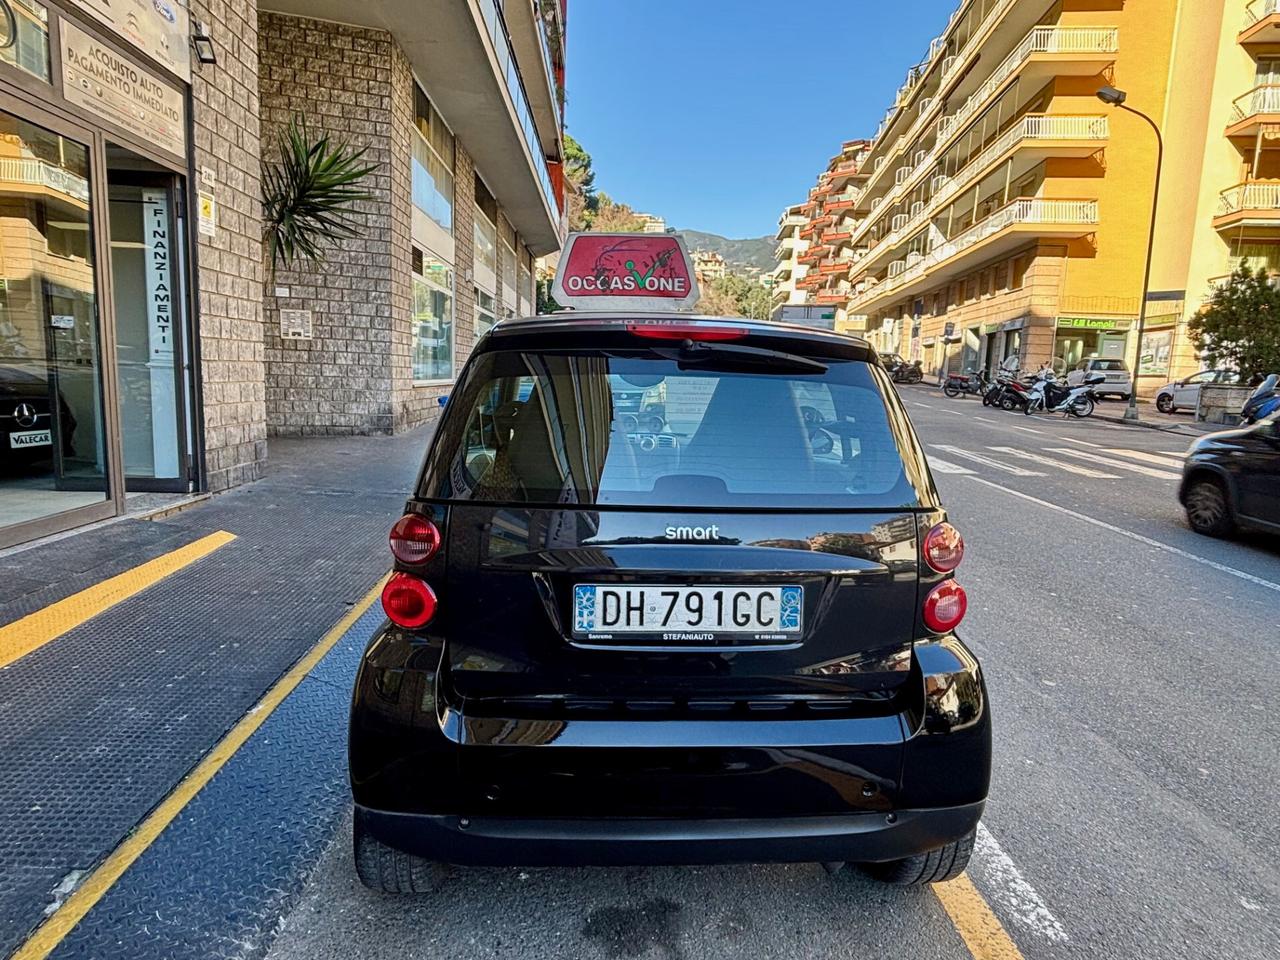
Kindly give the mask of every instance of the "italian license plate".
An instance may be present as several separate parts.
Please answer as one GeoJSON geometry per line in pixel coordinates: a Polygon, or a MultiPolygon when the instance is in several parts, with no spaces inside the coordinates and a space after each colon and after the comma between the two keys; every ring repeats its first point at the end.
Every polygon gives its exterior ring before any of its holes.
{"type": "Polygon", "coordinates": [[[577,584],[574,589],[574,634],[589,639],[612,639],[618,635],[646,635],[676,642],[714,639],[717,635],[732,634],[763,640],[795,640],[802,629],[803,587],[791,585],[751,586],[708,585],[695,587],[653,584],[577,584]]]}
{"type": "Polygon", "coordinates": [[[51,430],[39,430],[12,432],[9,436],[10,448],[17,449],[40,446],[46,446],[51,444],[51,430]]]}

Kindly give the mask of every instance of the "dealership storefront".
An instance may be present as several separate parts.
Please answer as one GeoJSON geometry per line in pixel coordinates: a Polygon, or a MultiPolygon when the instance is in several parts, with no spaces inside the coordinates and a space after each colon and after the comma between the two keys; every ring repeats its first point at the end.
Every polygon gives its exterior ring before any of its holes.
{"type": "Polygon", "coordinates": [[[165,0],[128,7],[91,0],[66,0],[64,5],[36,0],[2,0],[0,9],[0,194],[0,485],[0,545],[120,512],[125,494],[135,491],[188,491],[198,480],[194,397],[188,196],[189,30],[186,10],[165,0]]]}

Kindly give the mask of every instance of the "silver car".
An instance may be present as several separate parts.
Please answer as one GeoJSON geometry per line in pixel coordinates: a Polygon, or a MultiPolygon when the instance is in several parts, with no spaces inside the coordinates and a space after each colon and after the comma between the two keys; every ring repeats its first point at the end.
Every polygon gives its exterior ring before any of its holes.
{"type": "Polygon", "coordinates": [[[1202,371],[1184,379],[1166,384],[1156,393],[1155,402],[1158,410],[1163,413],[1170,414],[1183,410],[1194,411],[1197,407],[1202,386],[1206,384],[1233,383],[1238,382],[1238,374],[1231,370],[1217,369],[1202,371]]]}
{"type": "Polygon", "coordinates": [[[1098,385],[1094,392],[1099,396],[1113,395],[1127,401],[1131,392],[1132,380],[1126,364],[1123,360],[1111,358],[1087,357],[1079,362],[1066,377],[1069,386],[1078,386],[1088,377],[1095,373],[1102,374],[1105,378],[1104,382],[1098,385]]]}

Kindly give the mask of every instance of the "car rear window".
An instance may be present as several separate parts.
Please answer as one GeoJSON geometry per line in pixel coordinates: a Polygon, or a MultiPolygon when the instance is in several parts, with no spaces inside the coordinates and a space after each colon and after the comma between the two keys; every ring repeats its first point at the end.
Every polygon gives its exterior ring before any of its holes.
{"type": "Polygon", "coordinates": [[[1092,362],[1092,369],[1099,371],[1124,371],[1126,368],[1122,360],[1096,360],[1092,362]]]}
{"type": "Polygon", "coordinates": [[[887,410],[882,388],[866,362],[831,359],[825,371],[764,373],[698,368],[681,370],[677,360],[641,350],[617,352],[540,352],[498,351],[478,357],[451,398],[418,492],[423,498],[511,503],[721,507],[787,505],[853,507],[916,505],[918,494],[904,474],[902,445],[911,443],[907,424],[887,410]]]}

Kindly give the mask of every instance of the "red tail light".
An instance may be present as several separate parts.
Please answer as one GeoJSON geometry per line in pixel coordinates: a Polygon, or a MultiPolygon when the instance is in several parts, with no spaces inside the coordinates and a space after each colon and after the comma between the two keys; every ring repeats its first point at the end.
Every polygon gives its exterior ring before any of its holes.
{"type": "Polygon", "coordinates": [[[958,567],[964,557],[964,541],[956,528],[949,523],[943,522],[932,527],[925,536],[923,544],[923,555],[928,566],[938,573],[949,573],[958,567]]]}
{"type": "Polygon", "coordinates": [[[407,514],[397,521],[390,533],[389,540],[392,553],[400,562],[411,565],[423,564],[432,557],[441,545],[441,532],[431,520],[416,514],[407,514]]]}
{"type": "Polygon", "coordinates": [[[421,579],[405,573],[395,573],[382,590],[382,604],[387,616],[397,625],[408,628],[422,627],[432,619],[437,607],[437,598],[431,587],[421,579]]]}
{"type": "Polygon", "coordinates": [[[937,585],[926,597],[923,608],[923,620],[930,631],[937,633],[946,633],[952,631],[962,621],[967,609],[967,596],[963,588],[953,580],[947,580],[937,585]]]}
{"type": "Polygon", "coordinates": [[[637,322],[627,324],[627,331],[637,336],[655,339],[706,341],[722,341],[739,339],[748,335],[748,330],[742,327],[722,326],[715,326],[693,323],[667,322],[637,322]]]}

